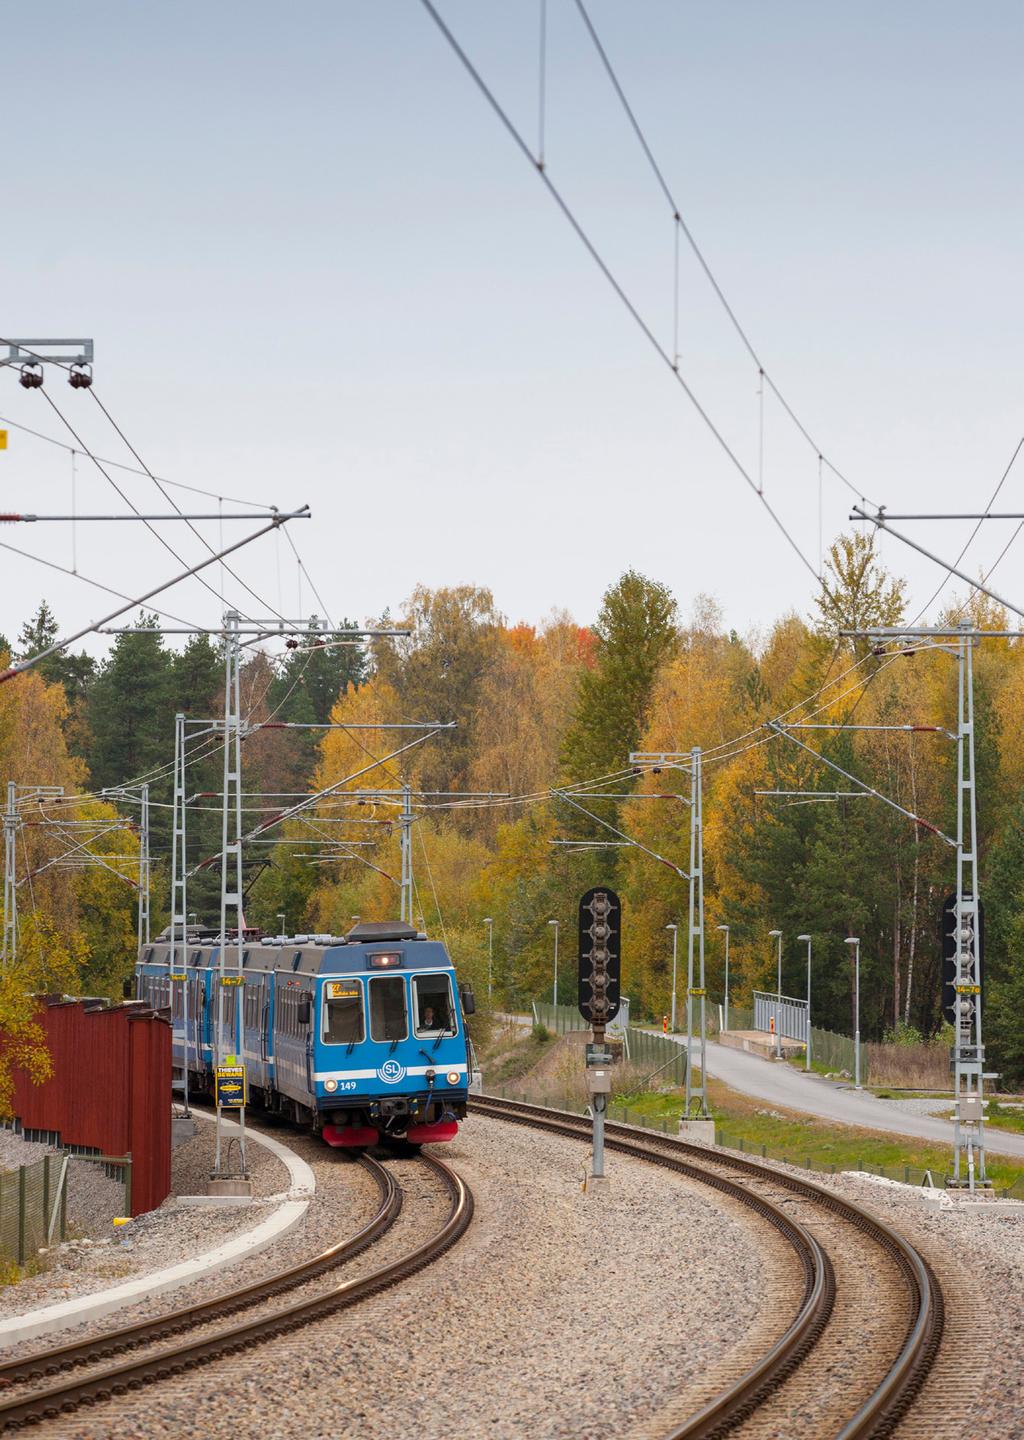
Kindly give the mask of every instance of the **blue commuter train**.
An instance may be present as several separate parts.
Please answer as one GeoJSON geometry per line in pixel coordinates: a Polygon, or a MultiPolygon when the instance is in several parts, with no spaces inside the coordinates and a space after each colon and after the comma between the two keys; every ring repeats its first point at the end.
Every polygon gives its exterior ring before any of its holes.
{"type": "Polygon", "coordinates": [[[444,947],[403,922],[359,923],[345,936],[260,937],[259,932],[244,932],[241,982],[237,974],[238,941],[232,934],[224,957],[226,982],[221,986],[219,936],[190,927],[184,948],[179,938],[173,974],[169,930],[141,951],[136,969],[136,996],[170,1013],[174,1070],[191,1094],[212,1094],[216,1027],[221,1024],[221,1056],[237,1053],[245,1064],[250,1101],[313,1129],[330,1145],[361,1148],[389,1138],[415,1145],[452,1139],[466,1111],[472,1058],[464,1020],[475,1008],[471,990],[457,987],[454,967],[444,947]]]}

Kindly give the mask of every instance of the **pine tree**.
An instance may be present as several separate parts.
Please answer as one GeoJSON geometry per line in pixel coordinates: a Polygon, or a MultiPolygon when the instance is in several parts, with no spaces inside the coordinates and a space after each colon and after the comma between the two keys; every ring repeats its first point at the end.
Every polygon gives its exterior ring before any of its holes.
{"type": "Polygon", "coordinates": [[[117,785],[163,764],[173,757],[173,719],[172,688],[173,662],[155,628],[155,617],[140,614],[139,624],[148,627],[141,633],[120,635],[88,694],[88,720],[94,738],[89,760],[94,785],[99,788],[117,785]]]}
{"type": "Polygon", "coordinates": [[[648,723],[655,680],[661,666],[677,648],[676,603],[667,587],[630,570],[605,593],[594,633],[597,638],[596,666],[580,675],[575,712],[562,748],[563,765],[568,777],[578,780],[622,770],[628,763],[628,753],[637,749],[648,723]]]}

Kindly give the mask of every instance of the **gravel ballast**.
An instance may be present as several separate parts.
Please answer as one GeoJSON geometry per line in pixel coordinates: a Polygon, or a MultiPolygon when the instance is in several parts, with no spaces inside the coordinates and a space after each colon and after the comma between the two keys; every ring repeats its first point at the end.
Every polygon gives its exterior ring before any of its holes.
{"type": "MultiPolygon", "coordinates": [[[[755,1335],[763,1348],[789,1318],[773,1281],[795,1269],[789,1249],[760,1221],[710,1189],[640,1161],[611,1155],[612,1186],[606,1194],[582,1194],[586,1152],[581,1144],[473,1116],[456,1142],[438,1150],[473,1188],[477,1209],[470,1231],[448,1255],[404,1284],[343,1313],[305,1326],[286,1337],[124,1397],[116,1403],[45,1426],[41,1434],[87,1436],[210,1436],[259,1426],[263,1433],[306,1440],[420,1440],[425,1431],[496,1440],[640,1434],[669,1398],[718,1365],[733,1346],[755,1335]]],[[[401,1220],[408,1246],[439,1220],[436,1199],[426,1223],[415,1224],[420,1206],[408,1196],[401,1220]]],[[[392,1160],[406,1186],[417,1162],[392,1160]]],[[[383,1256],[376,1246],[359,1260],[375,1266],[383,1256]]]]}
{"type": "MultiPolygon", "coordinates": [[[[122,1184],[105,1176],[101,1165],[73,1156],[69,1164],[68,1241],[36,1258],[40,1271],[0,1290],[0,1316],[11,1316],[71,1298],[88,1295],[198,1256],[260,1223],[279,1202],[291,1179],[285,1164],[264,1147],[253,1143],[247,1151],[257,1202],[250,1206],[220,1209],[179,1207],[176,1196],[204,1192],[214,1157],[214,1126],[199,1120],[196,1135],[172,1152],[172,1193],[160,1207],[116,1228],[110,1217],[123,1214],[124,1192],[122,1184]]],[[[38,1153],[16,1163],[33,1163],[48,1152],[47,1148],[0,1131],[4,1138],[38,1153]]]]}

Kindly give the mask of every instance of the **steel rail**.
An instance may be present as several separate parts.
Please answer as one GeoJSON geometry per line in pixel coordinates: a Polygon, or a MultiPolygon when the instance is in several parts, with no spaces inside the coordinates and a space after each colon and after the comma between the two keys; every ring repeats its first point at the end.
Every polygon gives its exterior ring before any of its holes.
{"type": "MultiPolygon", "coordinates": [[[[837,1434],[836,1440],[881,1440],[891,1434],[922,1386],[936,1358],[944,1328],[944,1299],[938,1280],[916,1248],[890,1226],[850,1200],[802,1178],[749,1159],[657,1133],[644,1135],[634,1127],[610,1121],[606,1126],[606,1146],[664,1165],[680,1152],[707,1165],[727,1168],[775,1184],[836,1214],[873,1240],[894,1262],[906,1284],[912,1317],[898,1355],[877,1387],[837,1434]]],[[[757,1363],[689,1419],[666,1436],[664,1440],[707,1440],[728,1434],[770,1396],[811,1350],[825,1326],[821,1323],[808,1344],[808,1332],[798,1333],[800,1314],[783,1337],[757,1363]]],[[[584,1116],[489,1096],[470,1099],[473,1112],[540,1127],[587,1141],[591,1130],[584,1116]]],[[[676,1162],[669,1165],[721,1190],[724,1177],[676,1162]]],[[[762,1197],[738,1185],[732,1187],[745,1204],[755,1201],[793,1225],[792,1221],[762,1197]]]]}
{"type": "MultiPolygon", "coordinates": [[[[268,1314],[238,1321],[209,1335],[189,1339],[147,1355],[125,1359],[98,1372],[76,1378],[72,1374],[54,1386],[6,1400],[0,1395],[0,1431],[22,1428],[170,1376],[285,1333],[340,1309],[347,1308],[417,1273],[448,1250],[468,1228],[474,1209],[473,1195],[461,1177],[434,1156],[417,1157],[443,1180],[451,1201],[445,1224],[413,1249],[361,1277],[340,1281],[324,1293],[295,1301],[268,1314]]],[[[200,1306],[114,1333],[133,1346],[152,1340],[152,1327],[174,1320],[177,1329],[192,1328],[214,1317],[200,1306]],[[127,1339],[132,1331],[141,1332],[137,1340],[127,1339]]],[[[233,1309],[266,1298],[283,1287],[268,1288],[293,1272],[287,1271],[207,1303],[212,1306],[220,1302],[233,1309]]],[[[351,1241],[364,1249],[374,1237],[365,1236],[389,1204],[392,1179],[385,1170],[389,1196],[371,1222],[351,1241]]],[[[306,1265],[318,1267],[317,1274],[339,1261],[325,1252],[306,1265]]],[[[48,1354],[59,1355],[65,1350],[88,1350],[90,1341],[48,1354]]],[[[301,1278],[285,1280],[288,1289],[312,1277],[308,1274],[301,1278]]],[[[84,1357],[62,1361],[65,1368],[81,1364],[84,1357]]],[[[37,1363],[47,1358],[45,1354],[32,1358],[37,1363]]]]}
{"type": "Polygon", "coordinates": [[[379,1190],[380,1204],[371,1219],[349,1239],[335,1243],[318,1254],[240,1288],[229,1290],[147,1321],[125,1325],[96,1336],[52,1348],[0,1364],[0,1387],[60,1372],[70,1367],[98,1361],[109,1356],[226,1316],[250,1304],[260,1302],[303,1283],[357,1255],[391,1227],[401,1213],[403,1194],[393,1175],[374,1159],[363,1156],[356,1161],[372,1176],[379,1190]]]}

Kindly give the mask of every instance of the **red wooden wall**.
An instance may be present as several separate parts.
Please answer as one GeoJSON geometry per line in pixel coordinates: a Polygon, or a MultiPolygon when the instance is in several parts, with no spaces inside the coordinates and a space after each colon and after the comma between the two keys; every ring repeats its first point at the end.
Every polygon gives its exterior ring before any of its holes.
{"type": "Polygon", "coordinates": [[[46,1002],[38,1017],[45,1030],[54,1069],[54,1077],[40,1086],[32,1085],[21,1071],[15,1073],[14,1111],[25,1129],[59,1132],[63,1144],[94,1148],[110,1156],[132,1155],[132,1215],[156,1208],[169,1193],[171,1144],[171,1028],[169,1022],[136,1005],[101,1007],[94,1001],[46,1002]]]}

